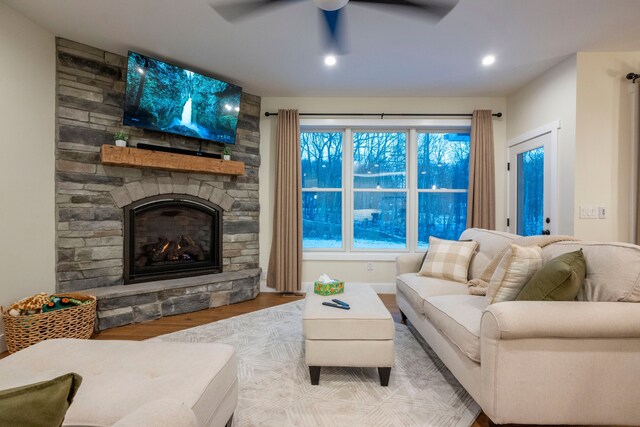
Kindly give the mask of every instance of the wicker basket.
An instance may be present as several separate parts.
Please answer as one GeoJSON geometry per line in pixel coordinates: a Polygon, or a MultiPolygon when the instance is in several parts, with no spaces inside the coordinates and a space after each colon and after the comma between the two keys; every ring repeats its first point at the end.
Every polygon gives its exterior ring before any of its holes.
{"type": "Polygon", "coordinates": [[[62,338],[71,338],[88,339],[93,334],[96,314],[96,298],[88,295],[91,299],[90,303],[38,314],[29,315],[11,316],[3,312],[2,317],[4,326],[6,343],[9,352],[13,353],[47,339],[62,338]]]}

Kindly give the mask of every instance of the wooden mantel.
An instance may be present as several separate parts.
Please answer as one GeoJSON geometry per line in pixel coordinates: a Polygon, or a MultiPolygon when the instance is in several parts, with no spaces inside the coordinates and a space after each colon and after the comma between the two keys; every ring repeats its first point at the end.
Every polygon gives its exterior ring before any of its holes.
{"type": "Polygon", "coordinates": [[[127,147],[120,147],[106,144],[101,146],[101,160],[102,164],[113,166],[120,166],[147,169],[156,169],[174,171],[231,175],[244,175],[244,163],[242,162],[194,156],[127,147]]]}

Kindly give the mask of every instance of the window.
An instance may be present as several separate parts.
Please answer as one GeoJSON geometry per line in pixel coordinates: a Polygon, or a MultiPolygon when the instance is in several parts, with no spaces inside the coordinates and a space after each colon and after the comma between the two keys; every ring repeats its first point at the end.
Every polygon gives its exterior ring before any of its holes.
{"type": "Polygon", "coordinates": [[[301,133],[301,145],[303,216],[303,249],[308,250],[359,252],[425,250],[430,236],[456,240],[466,227],[468,175],[469,171],[469,134],[467,128],[461,130],[383,129],[363,129],[346,127],[342,129],[303,129],[301,133]]]}
{"type": "Polygon", "coordinates": [[[457,239],[466,227],[470,137],[468,133],[427,133],[420,132],[417,134],[418,164],[418,249],[427,249],[429,236],[452,240],[457,239]]]}
{"type": "Polygon", "coordinates": [[[343,248],[342,215],[343,217],[342,200],[342,146],[343,132],[301,132],[302,205],[303,227],[303,249],[310,249],[319,248],[326,249],[338,249],[343,248]]]}
{"type": "Polygon", "coordinates": [[[406,163],[407,143],[406,132],[353,132],[353,249],[406,249],[406,208],[407,204],[406,189],[406,163]]]}

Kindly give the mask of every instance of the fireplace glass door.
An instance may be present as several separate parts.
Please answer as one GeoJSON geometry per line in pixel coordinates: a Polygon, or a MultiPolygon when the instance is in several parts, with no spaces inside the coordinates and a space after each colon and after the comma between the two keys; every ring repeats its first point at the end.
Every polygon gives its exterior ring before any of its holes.
{"type": "Polygon", "coordinates": [[[133,283],[152,280],[166,279],[221,272],[221,212],[215,205],[183,196],[178,199],[147,200],[147,202],[126,209],[125,240],[125,283],[133,283]]]}

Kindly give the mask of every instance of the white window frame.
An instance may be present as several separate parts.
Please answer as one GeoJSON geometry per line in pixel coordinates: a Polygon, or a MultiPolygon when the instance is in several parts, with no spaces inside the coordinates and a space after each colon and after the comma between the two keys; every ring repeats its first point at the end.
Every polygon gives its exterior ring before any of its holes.
{"type": "Polygon", "coordinates": [[[341,179],[342,183],[342,188],[314,187],[303,187],[301,192],[312,192],[319,193],[323,192],[332,193],[340,192],[342,201],[342,246],[339,248],[312,248],[304,249],[303,252],[343,253],[347,252],[348,243],[346,239],[346,233],[344,225],[345,215],[345,204],[347,200],[346,191],[346,172],[345,168],[346,144],[346,130],[334,127],[316,128],[308,128],[302,129],[301,125],[301,132],[336,133],[342,133],[342,175],[341,179]]]}
{"type": "MultiPolygon", "coordinates": [[[[311,248],[303,250],[303,260],[312,260],[333,261],[344,260],[393,261],[399,254],[419,252],[417,235],[418,207],[418,192],[467,192],[467,190],[417,189],[417,178],[418,163],[417,155],[417,133],[422,132],[452,132],[469,132],[471,125],[471,119],[328,119],[300,119],[300,132],[343,132],[342,149],[343,172],[342,181],[342,234],[343,244],[342,248],[325,249],[311,248]],[[383,192],[407,192],[406,208],[406,238],[407,246],[405,250],[353,249],[353,205],[354,201],[353,176],[353,131],[407,132],[406,185],[404,189],[362,189],[383,192]]],[[[306,191],[336,191],[339,189],[326,189],[306,188],[306,191]]]]}
{"type": "MultiPolygon", "coordinates": [[[[413,175],[415,181],[412,188],[415,188],[415,218],[414,231],[416,229],[414,247],[414,252],[421,252],[423,249],[418,248],[418,238],[417,234],[418,226],[418,218],[419,214],[418,210],[419,206],[418,201],[420,193],[468,193],[468,189],[448,189],[450,188],[442,189],[422,189],[418,188],[418,156],[416,155],[414,159],[415,166],[413,170],[417,171],[413,175]]],[[[469,126],[462,128],[441,127],[439,128],[430,127],[426,129],[422,128],[415,129],[415,135],[414,139],[415,143],[413,152],[417,154],[418,147],[418,133],[458,133],[462,131],[470,132],[470,120],[469,122],[469,126]]]]}
{"type": "Polygon", "coordinates": [[[355,248],[354,243],[355,225],[353,219],[355,200],[355,193],[404,193],[406,198],[405,211],[409,214],[409,184],[408,180],[409,176],[409,157],[411,144],[410,141],[410,129],[406,128],[369,128],[371,127],[356,128],[352,127],[348,129],[350,134],[349,143],[349,165],[350,167],[348,179],[350,186],[349,199],[350,205],[347,212],[350,216],[349,221],[348,247],[347,252],[351,253],[358,252],[374,253],[389,252],[404,253],[409,252],[412,247],[409,242],[410,231],[409,216],[407,216],[405,226],[406,244],[406,248],[398,250],[365,248],[355,248]],[[404,133],[406,136],[405,159],[405,188],[355,188],[353,185],[353,133],[360,133],[368,132],[393,133],[404,133]]]}

